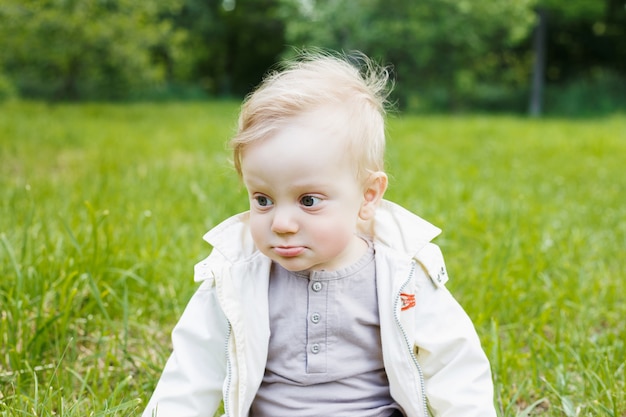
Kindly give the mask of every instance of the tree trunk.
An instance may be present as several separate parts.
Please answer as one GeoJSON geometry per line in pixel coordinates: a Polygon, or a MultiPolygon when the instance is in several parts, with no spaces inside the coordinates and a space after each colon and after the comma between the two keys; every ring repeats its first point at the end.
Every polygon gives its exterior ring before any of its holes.
{"type": "Polygon", "coordinates": [[[546,49],[547,15],[546,10],[540,7],[536,10],[538,21],[534,33],[533,45],[534,57],[534,61],[532,75],[532,87],[529,108],[529,114],[534,117],[540,116],[542,112],[543,97],[545,78],[546,56],[546,49]]]}

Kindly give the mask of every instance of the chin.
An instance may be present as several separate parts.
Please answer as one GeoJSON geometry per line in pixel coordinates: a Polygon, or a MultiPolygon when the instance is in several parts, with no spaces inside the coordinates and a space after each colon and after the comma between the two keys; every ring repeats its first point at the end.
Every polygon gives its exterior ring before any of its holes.
{"type": "Polygon", "coordinates": [[[283,268],[291,272],[297,272],[304,271],[310,269],[310,266],[305,265],[298,263],[291,263],[287,262],[287,263],[276,260],[274,261],[278,263],[283,267],[283,268]]]}
{"type": "Polygon", "coordinates": [[[294,258],[288,259],[280,259],[272,258],[272,260],[280,265],[285,269],[291,272],[297,272],[309,270],[311,269],[315,269],[315,265],[301,259],[299,260],[294,258]]]}

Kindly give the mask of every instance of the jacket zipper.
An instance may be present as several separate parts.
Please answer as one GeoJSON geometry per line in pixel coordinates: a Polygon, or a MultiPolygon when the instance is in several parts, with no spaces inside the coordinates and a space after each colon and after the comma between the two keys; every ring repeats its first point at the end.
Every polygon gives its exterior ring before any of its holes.
{"type": "Polygon", "coordinates": [[[227,367],[226,372],[226,389],[224,393],[223,404],[224,402],[224,413],[226,416],[230,416],[229,408],[230,410],[229,400],[231,385],[232,374],[231,363],[231,359],[229,353],[229,344],[230,338],[232,331],[232,327],[229,321],[229,325],[225,344],[226,362],[227,367]]]}
{"type": "Polygon", "coordinates": [[[423,411],[425,417],[429,416],[423,372],[421,367],[413,350],[411,342],[410,342],[406,332],[401,323],[398,314],[398,303],[401,298],[400,294],[406,285],[410,282],[413,277],[416,267],[415,261],[411,261],[411,269],[408,278],[402,285],[396,296],[394,303],[394,317],[399,328],[402,334],[407,348],[415,366],[418,372],[421,391],[423,411]]]}

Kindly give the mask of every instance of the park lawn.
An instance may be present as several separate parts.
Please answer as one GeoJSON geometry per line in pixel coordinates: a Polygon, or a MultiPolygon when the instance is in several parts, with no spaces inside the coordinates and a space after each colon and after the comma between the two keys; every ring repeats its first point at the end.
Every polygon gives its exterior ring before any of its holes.
{"type": "MultiPolygon", "coordinates": [[[[170,350],[169,333],[194,290],[193,265],[211,251],[201,238],[206,229],[247,206],[244,190],[230,166],[225,143],[236,125],[237,103],[221,102],[138,104],[46,104],[34,102],[0,103],[0,416],[138,416],[153,389],[170,350]]],[[[494,372],[497,406],[503,416],[626,416],[626,283],[626,210],[625,197],[626,115],[584,120],[530,120],[522,117],[475,115],[447,116],[407,116],[390,115],[387,166],[390,177],[389,197],[444,229],[436,241],[443,249],[451,278],[448,287],[473,318],[494,372]]]]}

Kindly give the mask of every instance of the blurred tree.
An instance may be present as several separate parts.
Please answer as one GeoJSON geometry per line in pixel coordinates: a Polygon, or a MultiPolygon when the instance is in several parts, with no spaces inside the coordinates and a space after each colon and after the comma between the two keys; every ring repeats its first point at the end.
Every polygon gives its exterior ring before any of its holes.
{"type": "Polygon", "coordinates": [[[279,0],[186,0],[180,14],[174,18],[176,25],[189,31],[189,37],[185,44],[188,50],[192,52],[188,77],[199,81],[205,91],[220,96],[242,95],[250,91],[261,79],[264,72],[277,61],[285,46],[283,14],[284,10],[279,0]]]}
{"type": "Polygon", "coordinates": [[[582,75],[589,75],[600,68],[606,68],[626,74],[626,1],[622,0],[537,0],[538,7],[546,11],[548,24],[546,45],[548,59],[547,78],[552,81],[562,81],[578,77],[582,75]]]}
{"type": "Polygon", "coordinates": [[[543,85],[546,79],[555,82],[566,82],[578,78],[590,79],[596,76],[601,69],[608,69],[626,74],[626,48],[623,41],[626,34],[626,3],[622,0],[537,0],[535,9],[537,15],[536,36],[532,48],[535,62],[529,111],[531,115],[540,115],[542,108],[543,85]]]}
{"type": "Polygon", "coordinates": [[[462,98],[480,91],[490,92],[490,87],[498,84],[515,86],[527,83],[529,73],[515,56],[509,53],[512,45],[527,37],[533,23],[532,0],[515,0],[494,2],[490,0],[422,0],[418,2],[402,0],[366,0],[355,2],[345,0],[307,1],[289,0],[300,4],[300,18],[288,21],[288,41],[298,46],[312,45],[335,49],[359,49],[382,61],[393,64],[397,81],[396,96],[401,106],[409,105],[416,93],[449,108],[462,107],[462,98]]]}
{"type": "Polygon", "coordinates": [[[0,88],[8,97],[16,90],[24,96],[63,99],[120,99],[139,96],[138,92],[159,89],[172,97],[201,90],[212,95],[242,96],[258,83],[265,71],[283,55],[294,54],[294,48],[319,47],[340,50],[360,50],[385,64],[393,65],[396,81],[395,97],[401,107],[451,109],[463,109],[476,105],[485,110],[503,109],[525,111],[531,78],[537,87],[536,105],[542,104],[542,82],[547,81],[547,98],[555,86],[566,86],[568,101],[588,102],[599,82],[619,102],[626,102],[626,92],[620,95],[626,80],[626,0],[347,0],[0,0],[0,88]],[[543,11],[545,36],[532,43],[537,11],[543,11]],[[542,55],[545,50],[545,63],[539,61],[533,77],[533,57],[542,55]]]}
{"type": "Polygon", "coordinates": [[[56,99],[103,98],[125,98],[132,92],[163,81],[167,72],[162,62],[154,61],[154,50],[159,48],[171,55],[184,36],[183,32],[173,30],[171,23],[161,18],[161,14],[175,12],[180,6],[179,0],[66,0],[62,1],[46,0],[0,0],[0,65],[23,95],[56,99]]]}

